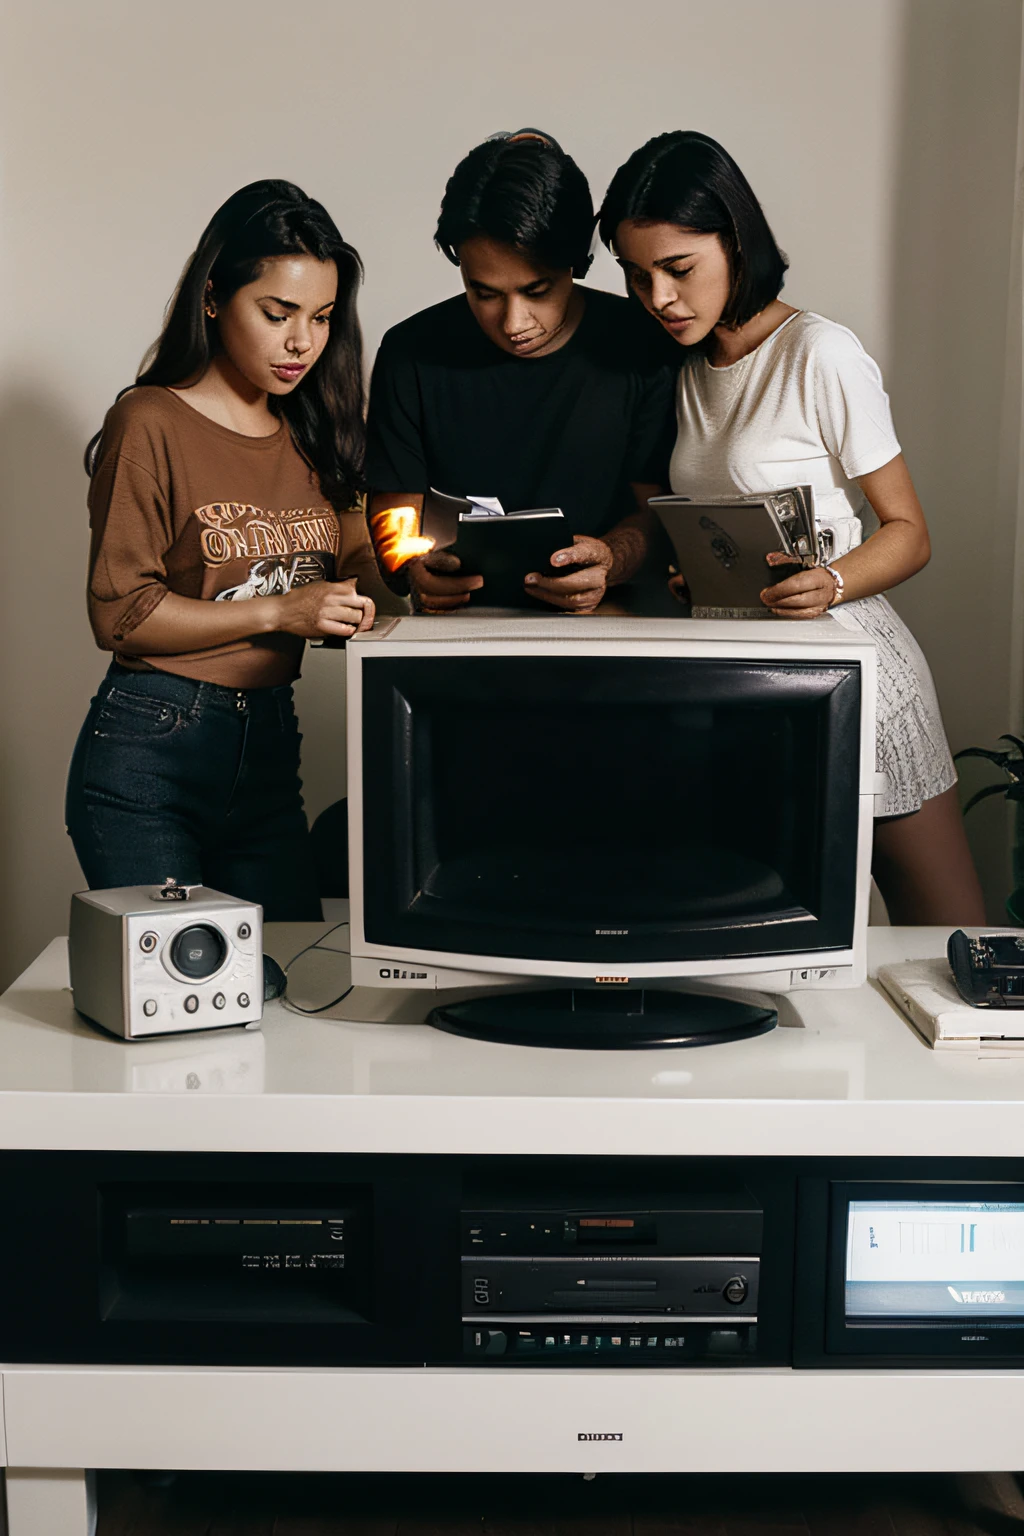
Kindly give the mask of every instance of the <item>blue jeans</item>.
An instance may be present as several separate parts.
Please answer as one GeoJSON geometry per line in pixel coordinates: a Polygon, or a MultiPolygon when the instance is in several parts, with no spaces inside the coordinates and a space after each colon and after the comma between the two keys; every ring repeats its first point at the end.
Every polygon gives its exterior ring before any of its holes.
{"type": "Polygon", "coordinates": [[[239,691],[158,671],[135,673],[113,662],[91,705],[72,757],[67,789],[66,824],[88,884],[93,889],[161,883],[169,876],[188,884],[201,883],[232,896],[260,903],[268,920],[320,920],[322,913],[298,775],[300,740],[290,685],[239,691]]]}

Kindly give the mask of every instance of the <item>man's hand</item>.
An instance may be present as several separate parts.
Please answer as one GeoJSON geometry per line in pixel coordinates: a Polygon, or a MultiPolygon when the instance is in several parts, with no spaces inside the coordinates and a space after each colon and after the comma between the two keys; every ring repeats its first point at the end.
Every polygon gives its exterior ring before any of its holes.
{"type": "Polygon", "coordinates": [[[407,575],[416,611],[427,613],[444,613],[457,610],[469,605],[471,593],[483,587],[484,581],[481,575],[459,575],[461,561],[453,554],[440,549],[410,561],[402,568],[407,575]]]}
{"type": "MultiPolygon", "coordinates": [[[[790,619],[811,619],[821,617],[833,603],[837,589],[835,580],[823,566],[800,570],[797,574],[762,590],[760,596],[763,603],[778,617],[790,619]]],[[[782,553],[766,555],[767,564],[774,566],[798,563],[782,553]]]]}
{"type": "Polygon", "coordinates": [[[303,584],[282,595],[262,600],[275,606],[273,628],[309,639],[317,639],[327,635],[348,637],[357,632],[372,628],[375,615],[375,606],[371,598],[357,593],[355,580],[331,583],[319,581],[303,584]]]}
{"type": "Polygon", "coordinates": [[[525,579],[526,590],[534,596],[566,612],[592,613],[605,597],[609,572],[612,568],[614,557],[610,546],[601,539],[576,535],[572,547],[556,551],[550,559],[555,574],[529,573],[525,579]],[[575,567],[567,574],[557,574],[560,566],[575,567]]]}

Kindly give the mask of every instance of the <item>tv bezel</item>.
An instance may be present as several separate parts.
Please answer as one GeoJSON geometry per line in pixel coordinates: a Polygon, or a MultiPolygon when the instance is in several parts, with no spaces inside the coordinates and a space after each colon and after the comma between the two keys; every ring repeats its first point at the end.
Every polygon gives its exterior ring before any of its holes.
{"type": "Polygon", "coordinates": [[[460,615],[435,619],[420,616],[383,622],[373,632],[349,642],[347,664],[347,727],[350,875],[350,933],[355,983],[433,988],[533,982],[596,982],[608,969],[609,961],[540,960],[535,956],[471,953],[371,942],[364,932],[363,851],[363,666],[377,657],[548,655],[683,657],[775,662],[857,663],[860,667],[860,734],[853,930],[850,944],[839,948],[811,945],[786,951],[692,960],[628,961],[630,983],[747,977],[765,984],[807,972],[806,981],[828,985],[855,984],[864,978],[871,847],[877,778],[874,760],[876,661],[873,643],[830,619],[787,625],[777,621],[640,620],[627,618],[497,619],[460,615]]]}

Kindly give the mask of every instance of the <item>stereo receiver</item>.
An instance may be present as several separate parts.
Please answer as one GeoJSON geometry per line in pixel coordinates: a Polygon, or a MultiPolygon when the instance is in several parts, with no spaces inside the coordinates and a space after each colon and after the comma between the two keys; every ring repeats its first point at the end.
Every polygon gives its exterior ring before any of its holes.
{"type": "Polygon", "coordinates": [[[677,1203],[579,1204],[561,1206],[492,1206],[462,1212],[462,1314],[465,1355],[551,1362],[559,1360],[675,1364],[700,1358],[751,1363],[756,1354],[762,1223],[762,1210],[749,1195],[720,1196],[686,1196],[677,1203]]]}

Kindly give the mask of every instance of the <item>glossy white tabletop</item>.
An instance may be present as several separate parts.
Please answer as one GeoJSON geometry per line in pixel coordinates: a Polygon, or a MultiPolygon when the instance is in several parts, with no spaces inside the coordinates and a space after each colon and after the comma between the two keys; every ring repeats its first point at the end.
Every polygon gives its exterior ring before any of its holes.
{"type": "MultiPolygon", "coordinates": [[[[422,1023],[431,995],[357,990],[331,1016],[303,1017],[271,1003],[259,1031],[237,1029],[128,1043],[106,1035],[75,1014],[68,988],[66,942],[58,938],[0,999],[0,1146],[7,1148],[672,1155],[1024,1155],[1024,1059],[996,1060],[934,1052],[873,983],[847,991],[795,993],[778,999],[780,1028],[751,1040],[695,1049],[591,1052],[518,1047],[470,1041],[433,1030],[422,1023]]],[[[337,995],[347,986],[347,955],[333,950],[305,958],[292,972],[294,991],[310,1005],[337,995]]],[[[872,929],[871,965],[944,953],[945,929],[872,929]]],[[[328,926],[270,925],[266,945],[280,959],[287,959],[328,926]]],[[[344,929],[327,943],[344,943],[344,929]]]]}

